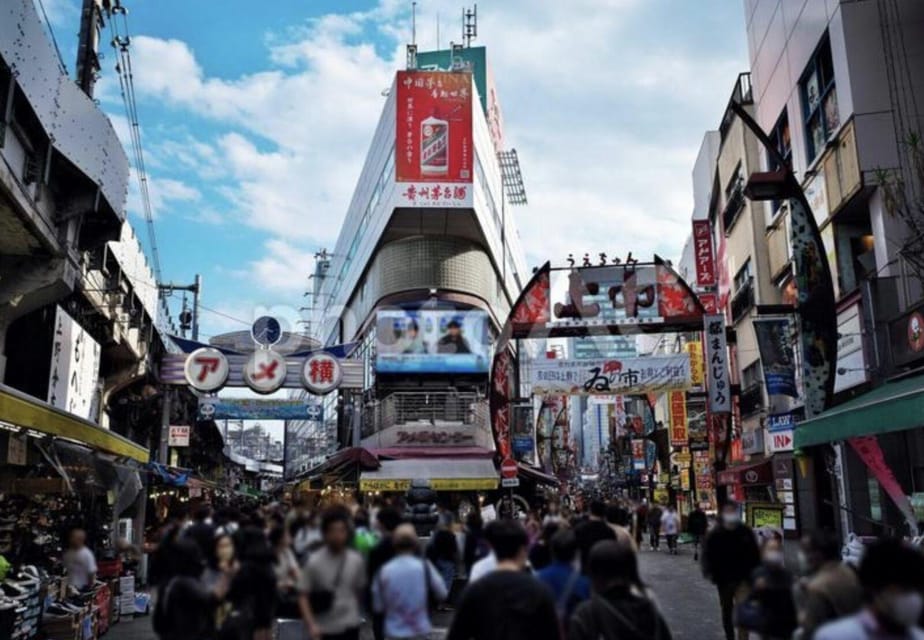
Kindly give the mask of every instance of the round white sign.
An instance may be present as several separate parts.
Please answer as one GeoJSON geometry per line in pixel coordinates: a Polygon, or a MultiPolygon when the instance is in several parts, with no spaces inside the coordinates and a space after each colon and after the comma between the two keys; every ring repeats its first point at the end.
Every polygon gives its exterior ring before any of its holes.
{"type": "Polygon", "coordinates": [[[244,365],[243,378],[248,387],[258,393],[269,394],[281,388],[285,381],[286,375],[286,358],[273,350],[259,350],[254,352],[244,365]]]}
{"type": "Polygon", "coordinates": [[[327,353],[320,353],[311,356],[305,360],[302,370],[302,383],[307,390],[316,395],[324,395],[335,390],[340,386],[343,374],[341,364],[337,358],[327,353]]]}
{"type": "Polygon", "coordinates": [[[216,391],[226,384],[229,374],[230,367],[226,356],[216,348],[204,347],[196,350],[188,355],[184,367],[185,378],[188,384],[195,389],[204,392],[216,391]]]}

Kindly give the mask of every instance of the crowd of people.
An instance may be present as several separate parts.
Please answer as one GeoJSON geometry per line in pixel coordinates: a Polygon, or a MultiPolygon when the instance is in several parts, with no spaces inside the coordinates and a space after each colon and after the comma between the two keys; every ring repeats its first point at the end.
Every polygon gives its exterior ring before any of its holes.
{"type": "MultiPolygon", "coordinates": [[[[673,635],[652,590],[641,579],[638,558],[646,532],[649,552],[658,552],[663,535],[668,554],[676,554],[683,523],[705,576],[717,587],[725,638],[849,640],[924,639],[918,624],[924,608],[924,556],[901,541],[883,540],[868,546],[857,570],[842,563],[840,541],[827,531],[814,531],[802,541],[797,576],[786,565],[781,535],[758,536],[742,521],[737,504],[725,504],[713,527],[700,508],[681,519],[673,508],[592,501],[584,514],[564,514],[552,503],[543,514],[484,523],[477,511],[460,523],[449,510],[441,511],[437,527],[425,537],[394,508],[384,505],[370,512],[335,504],[317,513],[271,505],[246,511],[199,509],[191,519],[174,522],[166,528],[151,562],[149,580],[156,590],[153,625],[161,640],[272,640],[277,619],[298,621],[296,637],[329,640],[356,640],[367,623],[376,640],[421,640],[431,636],[435,612],[451,609],[447,640],[615,640],[670,639],[673,635]]],[[[662,599],[684,594],[660,593],[662,599]]]]}

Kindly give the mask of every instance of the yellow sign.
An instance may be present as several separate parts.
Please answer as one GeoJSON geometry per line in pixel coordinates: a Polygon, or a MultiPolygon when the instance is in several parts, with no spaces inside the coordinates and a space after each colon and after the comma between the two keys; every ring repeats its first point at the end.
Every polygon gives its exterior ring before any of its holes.
{"type": "Polygon", "coordinates": [[[779,529],[783,529],[783,515],[784,509],[782,505],[764,504],[756,504],[748,506],[750,524],[752,528],[758,528],[765,527],[779,529]]]}
{"type": "Polygon", "coordinates": [[[666,504],[669,500],[669,493],[668,489],[664,488],[656,488],[653,492],[653,498],[655,503],[662,504],[666,504]]]}
{"type": "Polygon", "coordinates": [[[686,343],[685,348],[690,357],[691,382],[694,387],[703,387],[705,383],[705,366],[702,343],[698,341],[694,341],[686,343]]]}
{"type": "Polygon", "coordinates": [[[691,487],[690,480],[690,474],[685,471],[680,474],[681,488],[684,491],[690,491],[691,487]]]}
{"type": "MultiPolygon", "coordinates": [[[[468,491],[493,490],[497,488],[498,484],[497,478],[436,478],[430,480],[430,488],[437,491],[468,491]]],[[[360,478],[360,491],[377,491],[396,492],[407,491],[411,485],[411,479],[386,479],[360,478]]]]}
{"type": "Polygon", "coordinates": [[[679,466],[690,466],[692,459],[692,455],[688,452],[681,452],[673,454],[673,458],[678,465],[679,466]]]}

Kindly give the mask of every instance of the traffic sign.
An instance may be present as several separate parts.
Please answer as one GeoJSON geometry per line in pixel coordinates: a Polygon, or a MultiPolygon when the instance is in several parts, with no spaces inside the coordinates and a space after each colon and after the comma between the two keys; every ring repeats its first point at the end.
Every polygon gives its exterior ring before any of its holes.
{"type": "Polygon", "coordinates": [[[516,488],[520,486],[520,480],[518,477],[508,478],[504,477],[506,478],[502,478],[501,484],[502,488],[516,488]]]}
{"type": "Polygon", "coordinates": [[[256,343],[268,347],[274,345],[280,341],[282,337],[282,332],[280,323],[276,318],[269,316],[261,316],[254,321],[251,331],[253,339],[256,343]]]}
{"type": "Polygon", "coordinates": [[[511,458],[506,458],[501,464],[501,475],[503,479],[517,479],[519,469],[517,462],[511,458]]]}

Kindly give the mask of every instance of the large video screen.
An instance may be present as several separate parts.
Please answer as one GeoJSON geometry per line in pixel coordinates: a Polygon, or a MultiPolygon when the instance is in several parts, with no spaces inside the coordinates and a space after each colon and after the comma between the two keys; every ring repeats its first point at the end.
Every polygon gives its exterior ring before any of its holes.
{"type": "Polygon", "coordinates": [[[487,373],[489,367],[491,338],[487,313],[481,311],[429,310],[384,310],[377,313],[377,352],[376,369],[378,373],[487,373]]]}

